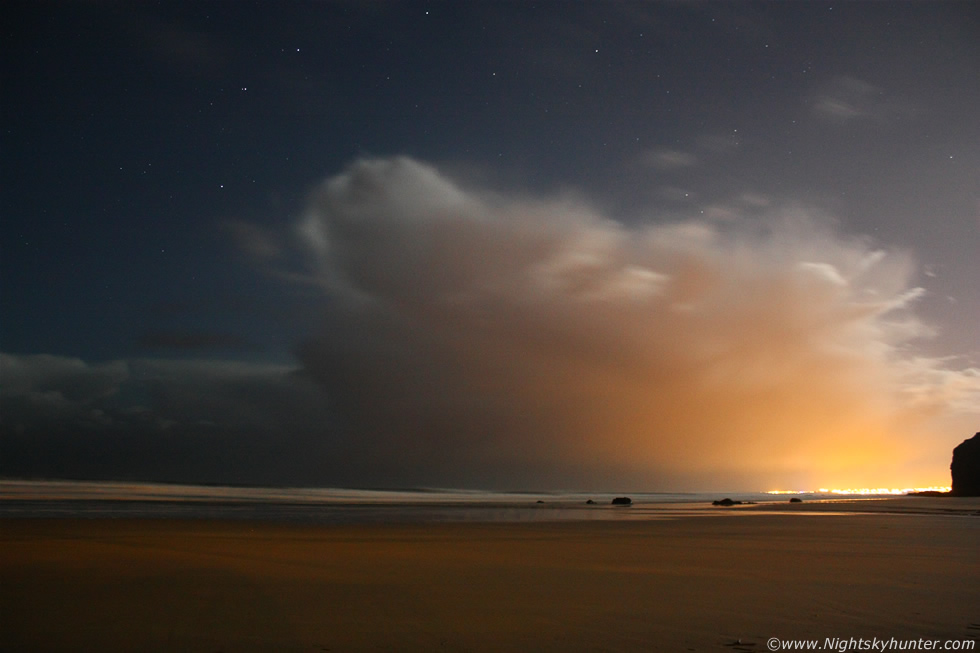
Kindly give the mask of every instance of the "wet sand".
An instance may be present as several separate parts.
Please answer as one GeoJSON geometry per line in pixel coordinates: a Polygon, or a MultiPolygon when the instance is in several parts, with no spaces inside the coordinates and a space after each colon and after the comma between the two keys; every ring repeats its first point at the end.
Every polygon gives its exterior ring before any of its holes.
{"type": "Polygon", "coordinates": [[[970,503],[955,514],[814,514],[818,508],[795,506],[793,514],[731,514],[652,521],[333,526],[278,525],[247,522],[112,520],[0,520],[0,651],[447,651],[764,651],[769,637],[980,638],[980,520],[970,503]]]}

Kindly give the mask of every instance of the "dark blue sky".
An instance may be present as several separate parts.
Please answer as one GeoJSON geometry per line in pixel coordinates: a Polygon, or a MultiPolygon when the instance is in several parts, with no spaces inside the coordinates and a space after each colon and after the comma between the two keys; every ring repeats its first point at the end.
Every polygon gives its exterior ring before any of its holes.
{"type": "MultiPolygon", "coordinates": [[[[803,220],[833,233],[827,259],[792,261],[852,287],[883,251],[892,272],[847,300],[858,315],[877,297],[898,312],[852,330],[868,335],[862,350],[892,375],[926,359],[928,371],[900,387],[928,388],[937,414],[947,414],[939,388],[963,387],[969,404],[980,362],[980,120],[980,9],[972,2],[637,3],[633,2],[6,2],[3,7],[0,235],[0,351],[5,352],[4,400],[17,405],[1,422],[16,454],[2,473],[285,482],[528,484],[528,475],[576,485],[578,453],[554,465],[540,456],[495,457],[469,439],[440,463],[405,463],[347,451],[361,475],[300,461],[312,440],[334,453],[338,442],[368,438],[373,449],[399,449],[378,433],[426,414],[429,399],[357,382],[385,347],[415,347],[390,334],[370,342],[346,322],[350,287],[397,312],[421,296],[435,298],[440,277],[425,273],[462,274],[398,224],[377,225],[367,248],[354,247],[338,217],[354,195],[310,203],[316,186],[365,161],[407,161],[408,168],[364,168],[365,185],[384,195],[401,182],[425,190],[428,166],[486,205],[475,213],[492,222],[518,205],[549,206],[626,230],[637,248],[647,227],[701,224],[729,245],[705,258],[727,266],[765,254],[786,234],[759,237],[777,222],[803,220]],[[146,462],[160,435],[121,416],[143,410],[194,452],[202,423],[215,424],[227,441],[208,450],[217,460],[243,425],[225,418],[231,404],[191,410],[177,395],[200,380],[200,369],[220,364],[314,379],[317,416],[285,429],[282,402],[256,419],[255,431],[285,439],[273,473],[246,462],[233,470],[182,466],[183,453],[159,468],[146,462]],[[121,438],[131,431],[150,443],[95,467],[84,438],[38,445],[39,429],[69,433],[79,415],[94,410],[109,420],[85,438],[121,438]],[[61,384],[85,385],[115,364],[126,368],[103,391],[72,396],[61,384]],[[418,275],[418,288],[396,292],[376,284],[390,271],[418,275]],[[334,249],[310,249],[310,212],[320,217],[334,249]],[[392,406],[393,421],[366,425],[357,406],[392,406]],[[55,393],[71,405],[52,428],[44,393],[55,393]],[[396,267],[420,246],[427,253],[419,267],[396,267]],[[169,380],[154,366],[169,361],[185,371],[169,380]],[[371,352],[350,361],[336,352],[371,352]],[[50,370],[76,366],[76,377],[50,370]]],[[[707,471],[652,453],[650,465],[675,482],[704,488],[707,471]]],[[[629,252],[632,267],[679,280],[676,256],[629,252]]],[[[525,339],[571,317],[550,314],[533,319],[508,303],[525,339]]],[[[596,466],[594,485],[616,476],[622,461],[596,466]]],[[[784,459],[775,479],[812,478],[784,459]]],[[[456,258],[492,256],[492,244],[481,240],[456,258]]],[[[395,197],[385,210],[403,217],[414,200],[395,197]]],[[[482,377],[493,371],[456,359],[452,368],[482,377]]],[[[431,332],[430,310],[401,319],[431,332]]],[[[467,430],[466,419],[430,425],[435,432],[467,430]]],[[[941,449],[960,434],[922,436],[941,449]]],[[[547,433],[564,429],[543,418],[533,422],[547,433]]],[[[532,210],[523,222],[531,230],[541,218],[532,210]]],[[[793,242],[820,239],[794,232],[793,242]]],[[[230,376],[212,381],[227,390],[230,376]]],[[[405,373],[404,384],[425,383],[405,373]]]]}

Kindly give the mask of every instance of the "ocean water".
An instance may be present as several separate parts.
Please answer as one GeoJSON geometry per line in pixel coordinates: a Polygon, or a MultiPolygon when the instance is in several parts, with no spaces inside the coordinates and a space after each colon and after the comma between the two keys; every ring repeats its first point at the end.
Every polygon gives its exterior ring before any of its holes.
{"type": "MultiPolygon", "coordinates": [[[[0,480],[0,518],[131,518],[229,520],[322,524],[418,523],[433,522],[523,522],[569,520],[647,520],[696,515],[705,516],[736,512],[717,508],[710,502],[726,497],[759,504],[787,503],[788,496],[760,492],[694,493],[493,492],[443,489],[367,490],[328,488],[263,488],[183,485],[143,483],[0,480]],[[626,508],[610,504],[615,496],[629,496],[634,503],[626,508]]],[[[833,501],[840,497],[815,493],[799,493],[803,501],[833,501]]]]}

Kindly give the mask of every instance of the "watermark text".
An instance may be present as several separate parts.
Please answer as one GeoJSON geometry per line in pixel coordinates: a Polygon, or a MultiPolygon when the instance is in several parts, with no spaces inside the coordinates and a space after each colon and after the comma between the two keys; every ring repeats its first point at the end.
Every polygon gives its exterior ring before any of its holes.
{"type": "Polygon", "coordinates": [[[969,651],[976,650],[976,641],[972,639],[954,640],[927,639],[923,638],[914,639],[884,638],[844,638],[830,637],[821,639],[784,639],[773,637],[766,642],[769,651],[834,651],[841,653],[852,651],[969,651]]]}

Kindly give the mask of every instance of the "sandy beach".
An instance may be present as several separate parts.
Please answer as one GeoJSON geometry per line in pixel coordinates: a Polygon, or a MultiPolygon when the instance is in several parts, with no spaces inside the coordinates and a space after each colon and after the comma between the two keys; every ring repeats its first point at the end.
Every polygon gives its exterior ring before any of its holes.
{"type": "Polygon", "coordinates": [[[978,501],[898,500],[894,505],[940,506],[931,510],[880,512],[876,514],[820,514],[820,508],[799,506],[778,516],[767,511],[648,521],[312,526],[233,522],[141,520],[5,520],[0,523],[0,650],[9,651],[633,651],[767,650],[767,640],[842,637],[980,639],[980,521],[978,501]]]}

